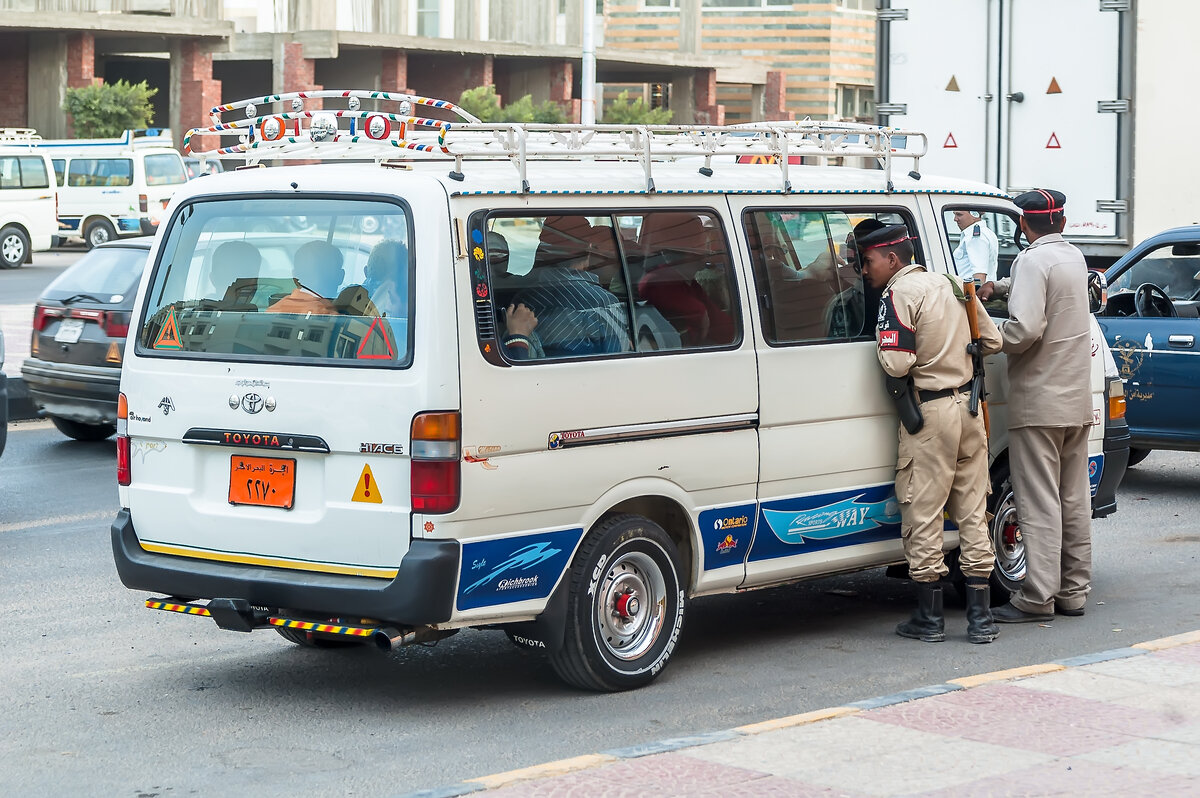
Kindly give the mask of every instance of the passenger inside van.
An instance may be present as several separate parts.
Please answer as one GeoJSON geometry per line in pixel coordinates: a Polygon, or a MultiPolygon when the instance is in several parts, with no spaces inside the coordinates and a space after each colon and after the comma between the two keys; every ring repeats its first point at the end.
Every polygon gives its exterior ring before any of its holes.
{"type": "Polygon", "coordinates": [[[538,334],[546,357],[575,357],[631,351],[627,306],[602,285],[599,277],[589,270],[594,249],[595,232],[586,217],[580,216],[553,216],[545,219],[540,233],[532,272],[535,282],[519,292],[512,303],[528,307],[538,319],[538,334]]]}
{"type": "Polygon", "coordinates": [[[335,296],[344,277],[342,252],[325,241],[314,240],[305,244],[296,251],[294,258],[294,287],[290,294],[275,299],[266,311],[272,313],[312,314],[334,315],[336,311],[334,305],[327,297],[335,296]]]}
{"type": "MultiPolygon", "coordinates": [[[[700,216],[679,214],[657,214],[669,218],[669,227],[661,230],[651,243],[653,250],[645,260],[646,271],[638,283],[638,294],[659,310],[678,331],[684,346],[709,346],[730,344],[735,338],[735,324],[729,313],[714,298],[699,280],[701,271],[719,271],[728,261],[716,229],[706,228],[700,216]]],[[[727,279],[719,277],[715,280],[709,277],[708,283],[727,284],[727,279]]]]}
{"type": "Polygon", "coordinates": [[[213,254],[209,274],[209,279],[215,291],[214,298],[221,299],[227,303],[242,305],[255,305],[255,296],[262,258],[258,248],[246,241],[234,240],[224,242],[216,248],[213,254]]]}
{"type": "Polygon", "coordinates": [[[404,243],[396,240],[384,240],[374,246],[367,260],[363,285],[370,295],[371,300],[380,315],[390,318],[407,318],[409,298],[408,285],[408,251],[404,243]]]}

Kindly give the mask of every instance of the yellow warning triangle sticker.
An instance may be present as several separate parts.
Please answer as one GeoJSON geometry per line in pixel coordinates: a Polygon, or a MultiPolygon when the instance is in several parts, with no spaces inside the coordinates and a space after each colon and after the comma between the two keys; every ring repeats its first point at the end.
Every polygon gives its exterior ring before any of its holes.
{"type": "Polygon", "coordinates": [[[121,363],[121,353],[117,341],[111,342],[106,355],[106,362],[115,363],[121,363]]]}
{"type": "Polygon", "coordinates": [[[1062,93],[1062,89],[1057,81],[1056,77],[1052,77],[1052,79],[1046,92],[1046,94],[1057,94],[1062,93]]]}
{"type": "Polygon", "coordinates": [[[1062,147],[1059,141],[1055,132],[1052,133],[1045,147],[1047,149],[1058,149],[1062,147]]]}
{"type": "Polygon", "coordinates": [[[959,92],[960,90],[957,80],[955,75],[952,75],[949,82],[946,87],[945,91],[955,92],[959,92]]]}
{"type": "Polygon", "coordinates": [[[355,502],[376,503],[382,503],[382,499],[375,478],[368,464],[364,466],[351,500],[355,502]]]}
{"type": "Polygon", "coordinates": [[[183,346],[180,340],[177,321],[173,306],[170,311],[167,319],[163,325],[152,347],[158,349],[182,350],[183,346]]]}
{"type": "Polygon", "coordinates": [[[952,133],[949,133],[943,147],[946,148],[957,148],[958,146],[954,138],[952,133]]]}

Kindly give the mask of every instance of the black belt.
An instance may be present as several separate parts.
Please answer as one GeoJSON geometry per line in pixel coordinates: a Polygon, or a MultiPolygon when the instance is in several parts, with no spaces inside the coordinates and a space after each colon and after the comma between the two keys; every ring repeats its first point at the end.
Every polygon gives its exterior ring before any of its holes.
{"type": "Polygon", "coordinates": [[[918,403],[924,403],[938,399],[952,396],[957,393],[969,393],[973,384],[969,382],[957,388],[951,388],[932,391],[927,391],[922,389],[917,391],[918,398],[918,403]]]}

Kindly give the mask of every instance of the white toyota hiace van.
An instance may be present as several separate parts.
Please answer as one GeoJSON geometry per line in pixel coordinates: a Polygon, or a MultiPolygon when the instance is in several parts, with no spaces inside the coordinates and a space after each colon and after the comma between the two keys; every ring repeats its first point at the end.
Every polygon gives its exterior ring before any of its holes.
{"type": "MultiPolygon", "coordinates": [[[[211,618],[225,630],[271,629],[305,647],[374,642],[383,647],[437,640],[466,627],[503,628],[516,644],[545,653],[564,680],[589,689],[621,690],[649,683],[670,659],[691,598],[903,563],[895,483],[898,421],[874,353],[877,297],[862,285],[850,236],[854,223],[869,218],[907,226],[928,269],[952,272],[951,215],[956,208],[978,209],[1003,232],[1016,215],[1010,199],[989,186],[923,176],[890,177],[893,158],[920,156],[923,138],[875,128],[783,122],[733,137],[718,128],[522,127],[450,123],[358,108],[358,98],[450,108],[450,103],[383,93],[329,91],[223,105],[252,115],[220,129],[242,139],[210,154],[334,160],[324,164],[241,169],[193,182],[177,191],[139,291],[123,370],[118,437],[120,511],[111,529],[117,569],[127,587],[151,593],[147,607],[211,618]],[[836,157],[878,158],[885,169],[788,164],[795,153],[821,162],[836,157]],[[351,97],[347,111],[304,113],[304,99],[351,97]],[[781,155],[774,164],[744,165],[710,155],[781,155]],[[277,100],[302,107],[255,117],[277,100]]],[[[1008,486],[1003,359],[989,358],[997,584],[1011,586],[1024,574],[1024,552],[1008,486]]],[[[1109,414],[1102,357],[1094,356],[1091,462],[1098,514],[1116,507],[1104,443],[1109,414]]],[[[1017,249],[1009,234],[1002,253],[1008,265],[1017,249]]],[[[957,547],[956,530],[946,529],[946,550],[957,547]]]]}
{"type": "Polygon", "coordinates": [[[52,237],[57,233],[57,204],[52,165],[49,159],[34,147],[38,140],[35,132],[29,129],[0,129],[0,269],[17,268],[30,261],[32,252],[51,249],[52,237]]]}

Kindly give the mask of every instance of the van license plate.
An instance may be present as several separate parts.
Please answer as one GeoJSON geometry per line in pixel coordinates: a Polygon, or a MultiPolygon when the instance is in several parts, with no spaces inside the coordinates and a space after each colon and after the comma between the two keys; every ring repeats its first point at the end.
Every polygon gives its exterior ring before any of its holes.
{"type": "Polygon", "coordinates": [[[80,340],[84,327],[85,322],[80,319],[67,319],[62,321],[54,337],[54,341],[62,343],[75,343],[80,340]]]}
{"type": "Polygon", "coordinates": [[[291,509],[294,501],[296,460],[234,455],[231,458],[228,500],[230,504],[264,506],[291,509]]]}

